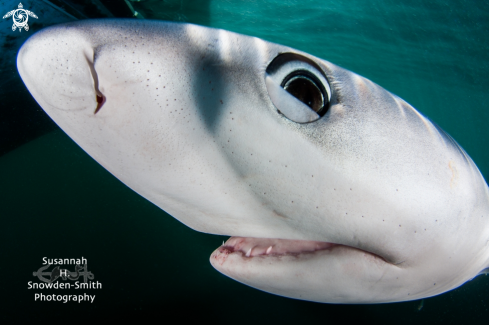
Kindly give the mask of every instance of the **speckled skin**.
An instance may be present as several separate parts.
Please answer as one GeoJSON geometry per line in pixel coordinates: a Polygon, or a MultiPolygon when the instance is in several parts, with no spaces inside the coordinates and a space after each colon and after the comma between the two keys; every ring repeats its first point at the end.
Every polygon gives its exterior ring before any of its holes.
{"type": "Polygon", "coordinates": [[[185,24],[131,20],[90,20],[50,27],[35,34],[20,49],[17,62],[19,73],[32,95],[57,124],[92,157],[129,187],[193,229],[203,232],[236,236],[324,241],[342,245],[313,253],[247,257],[240,252],[217,250],[211,255],[211,263],[219,271],[253,287],[288,297],[332,303],[369,303],[411,300],[436,295],[459,286],[489,266],[489,190],[477,167],[453,139],[404,101],[370,81],[340,67],[297,50],[226,31],[185,24]],[[295,53],[315,61],[331,84],[331,107],[325,116],[311,123],[298,124],[281,115],[270,99],[265,83],[266,67],[279,53],[295,53]],[[102,93],[107,101],[96,115],[96,93],[102,93]]]}

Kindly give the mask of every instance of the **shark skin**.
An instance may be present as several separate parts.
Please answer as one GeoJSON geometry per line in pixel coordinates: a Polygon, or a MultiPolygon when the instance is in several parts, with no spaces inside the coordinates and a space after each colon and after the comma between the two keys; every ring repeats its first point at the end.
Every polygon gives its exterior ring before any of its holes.
{"type": "Polygon", "coordinates": [[[238,281],[264,291],[292,298],[329,303],[381,303],[413,300],[437,295],[460,286],[489,267],[489,188],[473,161],[449,135],[403,100],[363,77],[301,51],[231,32],[188,24],[113,19],[81,21],[49,27],[31,36],[20,49],[17,60],[18,71],[30,93],[51,118],[88,154],[129,187],[188,226],[200,232],[233,236],[210,256],[210,262],[220,272],[238,281]]]}

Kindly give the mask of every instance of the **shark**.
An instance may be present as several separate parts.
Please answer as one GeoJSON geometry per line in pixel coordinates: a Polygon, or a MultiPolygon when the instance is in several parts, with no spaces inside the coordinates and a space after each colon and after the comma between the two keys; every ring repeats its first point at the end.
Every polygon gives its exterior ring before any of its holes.
{"type": "Polygon", "coordinates": [[[223,30],[182,23],[117,19],[80,21],[48,27],[31,36],[18,51],[17,67],[24,84],[37,102],[65,133],[100,164],[130,188],[195,231],[232,236],[211,254],[210,263],[219,272],[251,287],[285,297],[327,303],[385,303],[420,299],[444,293],[485,272],[489,266],[489,188],[472,160],[453,138],[402,99],[369,80],[327,61],[292,48],[223,30]]]}

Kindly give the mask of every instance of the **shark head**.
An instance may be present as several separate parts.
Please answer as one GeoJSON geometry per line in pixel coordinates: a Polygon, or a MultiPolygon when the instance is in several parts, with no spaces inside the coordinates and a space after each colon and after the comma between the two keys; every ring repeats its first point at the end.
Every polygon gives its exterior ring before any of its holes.
{"type": "Polygon", "coordinates": [[[210,262],[220,272],[250,286],[286,297],[330,303],[375,303],[411,300],[436,295],[459,286],[489,266],[489,189],[475,164],[451,137],[407,103],[369,80],[326,61],[294,49],[226,31],[187,24],[129,20],[90,20],[50,27],[35,34],[20,49],[17,61],[18,71],[31,94],[52,119],[85,151],[126,185],[188,226],[200,232],[234,236],[211,254],[210,262]]]}

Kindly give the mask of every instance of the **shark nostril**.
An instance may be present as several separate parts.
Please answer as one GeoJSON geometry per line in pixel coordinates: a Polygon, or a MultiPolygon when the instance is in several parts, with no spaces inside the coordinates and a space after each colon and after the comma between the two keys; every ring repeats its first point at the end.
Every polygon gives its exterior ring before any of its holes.
{"type": "Polygon", "coordinates": [[[95,115],[101,108],[105,102],[106,100],[105,96],[101,95],[96,94],[98,95],[96,95],[97,106],[94,112],[95,115]]]}
{"type": "Polygon", "coordinates": [[[95,69],[95,54],[93,53],[90,55],[86,54],[86,60],[92,76],[93,80],[93,84],[96,97],[97,106],[94,112],[95,115],[101,108],[104,104],[106,100],[105,96],[103,95],[99,89],[99,84],[98,75],[95,69]]]}

